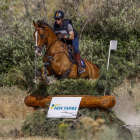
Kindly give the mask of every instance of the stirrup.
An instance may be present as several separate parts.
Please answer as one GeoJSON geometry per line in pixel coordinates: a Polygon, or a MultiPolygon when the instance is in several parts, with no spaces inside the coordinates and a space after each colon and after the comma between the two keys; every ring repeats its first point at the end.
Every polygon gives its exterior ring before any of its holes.
{"type": "Polygon", "coordinates": [[[83,67],[81,71],[79,71],[79,70],[78,68],[78,73],[81,74],[85,72],[85,69],[83,67]]]}

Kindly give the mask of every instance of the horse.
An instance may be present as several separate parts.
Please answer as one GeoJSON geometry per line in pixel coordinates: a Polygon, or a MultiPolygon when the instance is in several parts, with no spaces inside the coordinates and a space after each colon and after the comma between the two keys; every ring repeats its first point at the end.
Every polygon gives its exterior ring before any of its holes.
{"type": "Polygon", "coordinates": [[[98,79],[100,70],[98,66],[87,60],[84,60],[86,66],[85,68],[85,72],[81,74],[78,73],[78,68],[77,64],[70,61],[69,56],[68,46],[63,42],[58,39],[58,37],[53,30],[47,23],[40,21],[37,22],[33,21],[33,24],[35,27],[36,28],[33,35],[35,40],[35,53],[39,56],[41,56],[43,47],[46,46],[46,51],[44,57],[43,56],[44,67],[39,70],[38,69],[37,76],[45,75],[41,77],[47,81],[45,82],[49,83],[51,81],[46,77],[53,74],[57,76],[55,77],[67,78],[76,79],[80,78],[89,79],[98,79]]]}

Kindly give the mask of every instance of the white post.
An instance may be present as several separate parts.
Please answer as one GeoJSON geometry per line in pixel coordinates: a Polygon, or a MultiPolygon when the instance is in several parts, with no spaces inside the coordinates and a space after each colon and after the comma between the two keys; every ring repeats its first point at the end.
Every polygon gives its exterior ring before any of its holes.
{"type": "Polygon", "coordinates": [[[35,92],[36,90],[36,75],[37,63],[37,54],[35,54],[35,92]]]}
{"type": "Polygon", "coordinates": [[[37,61],[37,54],[35,54],[35,84],[36,82],[36,73],[37,63],[36,59],[37,61]]]}
{"type": "Polygon", "coordinates": [[[107,69],[108,71],[109,66],[110,54],[110,46],[109,48],[109,52],[108,59],[107,69]]]}
{"type": "MultiPolygon", "coordinates": [[[[110,41],[109,52],[108,58],[107,69],[108,72],[109,67],[110,53],[111,50],[116,50],[117,48],[117,41],[116,40],[112,40],[110,41]]],[[[105,87],[104,94],[105,96],[106,89],[105,87]]],[[[106,83],[107,81],[107,76],[106,78],[106,83]]]]}

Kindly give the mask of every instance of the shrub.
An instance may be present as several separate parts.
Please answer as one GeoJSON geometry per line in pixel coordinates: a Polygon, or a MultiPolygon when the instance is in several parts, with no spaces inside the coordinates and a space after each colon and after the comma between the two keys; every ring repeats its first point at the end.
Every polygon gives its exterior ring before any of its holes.
{"type": "Polygon", "coordinates": [[[48,109],[45,109],[45,111],[38,111],[33,114],[29,116],[28,116],[23,125],[22,130],[23,131],[25,135],[35,136],[51,136],[55,137],[59,135],[60,134],[63,138],[63,136],[59,133],[61,128],[59,127],[63,125],[64,127],[68,127],[68,131],[69,135],[70,138],[75,135],[76,130],[78,130],[82,131],[83,129],[83,127],[80,122],[80,118],[85,117],[83,116],[88,116],[95,120],[99,117],[100,117],[105,120],[105,124],[112,126],[113,125],[118,127],[119,126],[123,125],[124,123],[115,116],[115,113],[111,111],[110,111],[107,115],[106,112],[101,112],[98,110],[93,109],[89,109],[83,108],[84,109],[79,109],[78,114],[76,119],[70,119],[66,118],[62,119],[58,118],[46,118],[47,113],[48,109]]]}
{"type": "MultiPolygon", "coordinates": [[[[96,86],[97,90],[96,90],[99,94],[103,94],[106,87],[107,94],[116,86],[120,84],[124,77],[129,77],[136,76],[140,69],[139,64],[140,55],[139,54],[140,50],[139,45],[140,41],[139,22],[139,9],[140,2],[136,0],[132,2],[129,0],[123,1],[120,3],[113,0],[110,2],[102,0],[101,2],[96,2],[93,12],[91,9],[90,14],[83,12],[80,13],[76,11],[75,7],[73,7],[71,1],[68,1],[67,6],[64,0],[62,3],[62,10],[67,7],[66,18],[68,17],[74,20],[74,27],[80,32],[82,28],[82,38],[80,41],[80,46],[79,48],[82,58],[90,61],[94,63],[99,65],[100,69],[100,76],[96,86]],[[108,56],[108,51],[109,43],[111,39],[118,40],[118,48],[116,51],[112,51],[110,59],[110,64],[108,72],[106,68],[108,56]]],[[[2,18],[4,23],[8,26],[7,31],[5,28],[5,34],[0,39],[0,73],[7,73],[11,68],[15,68],[22,71],[25,77],[24,77],[28,83],[32,83],[34,76],[34,43],[33,36],[34,28],[32,22],[33,19],[37,19],[44,18],[41,14],[41,11],[35,16],[32,12],[36,9],[32,7],[27,7],[31,10],[19,17],[17,16],[14,21],[11,17],[9,26],[6,24],[9,23],[9,19],[4,19],[2,13],[2,18]]],[[[79,8],[85,9],[81,7],[87,7],[87,5],[81,1],[74,1],[74,3],[79,5],[79,8]]],[[[38,68],[43,65],[41,56],[38,62],[38,68]]],[[[48,20],[51,25],[54,21],[48,20]]],[[[0,5],[5,5],[2,1],[0,5]]],[[[41,10],[40,7],[38,10],[41,10]]],[[[8,10],[7,8],[4,10],[8,10]]],[[[66,11],[66,9],[63,10],[66,11]]]]}

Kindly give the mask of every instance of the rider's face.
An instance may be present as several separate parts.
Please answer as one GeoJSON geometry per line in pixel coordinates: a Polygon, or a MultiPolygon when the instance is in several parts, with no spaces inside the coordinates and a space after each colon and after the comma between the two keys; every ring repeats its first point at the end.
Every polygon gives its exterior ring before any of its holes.
{"type": "Polygon", "coordinates": [[[55,20],[57,24],[61,25],[62,24],[62,20],[64,19],[60,18],[56,18],[55,20]]]}

